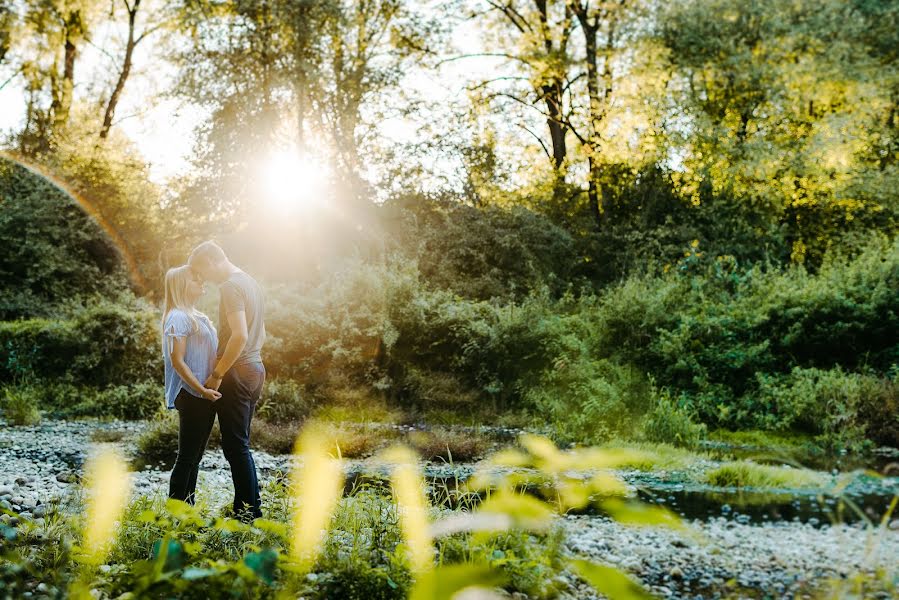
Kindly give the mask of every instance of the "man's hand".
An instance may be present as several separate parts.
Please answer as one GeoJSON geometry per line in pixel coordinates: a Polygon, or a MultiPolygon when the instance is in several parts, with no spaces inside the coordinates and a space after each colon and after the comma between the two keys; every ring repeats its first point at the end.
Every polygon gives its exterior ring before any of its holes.
{"type": "Polygon", "coordinates": [[[222,379],[214,375],[210,375],[204,383],[204,387],[213,390],[217,391],[221,385],[222,379]]]}
{"type": "Polygon", "coordinates": [[[201,394],[204,398],[213,402],[221,398],[222,395],[218,390],[206,387],[202,390],[201,394]]]}

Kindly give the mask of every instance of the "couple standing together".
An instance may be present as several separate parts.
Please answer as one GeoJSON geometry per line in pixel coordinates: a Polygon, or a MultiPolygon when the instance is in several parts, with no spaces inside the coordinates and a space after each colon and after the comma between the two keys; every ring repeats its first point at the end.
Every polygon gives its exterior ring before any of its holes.
{"type": "Polygon", "coordinates": [[[193,249],[186,265],[170,269],[165,275],[165,297],[162,321],[162,334],[167,409],[177,409],[179,416],[179,432],[177,456],[170,478],[169,497],[193,504],[199,467],[214,421],[218,415],[223,453],[230,466],[235,492],[233,506],[235,516],[248,522],[261,516],[259,488],[254,460],[249,447],[252,416],[263,387],[266,372],[260,355],[265,338],[263,293],[254,279],[230,262],[221,248],[209,240],[193,249]],[[207,281],[218,284],[220,293],[218,334],[210,319],[196,308],[207,281]]]}

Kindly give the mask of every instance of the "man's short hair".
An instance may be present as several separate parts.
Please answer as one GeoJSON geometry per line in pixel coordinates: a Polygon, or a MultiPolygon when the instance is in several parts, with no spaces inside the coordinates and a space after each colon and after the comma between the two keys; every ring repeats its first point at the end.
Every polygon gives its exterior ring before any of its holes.
{"type": "Polygon", "coordinates": [[[194,248],[188,259],[188,264],[192,264],[198,259],[203,260],[210,264],[217,264],[227,259],[223,249],[214,242],[210,240],[203,242],[194,248]]]}

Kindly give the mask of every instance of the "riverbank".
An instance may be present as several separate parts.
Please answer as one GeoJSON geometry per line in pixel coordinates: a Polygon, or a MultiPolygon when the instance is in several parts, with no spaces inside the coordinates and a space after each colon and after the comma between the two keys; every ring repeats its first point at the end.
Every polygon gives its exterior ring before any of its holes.
{"type": "MultiPolygon", "coordinates": [[[[876,530],[860,519],[853,524],[833,523],[821,518],[796,515],[780,519],[775,516],[761,517],[751,511],[752,502],[742,507],[733,502],[711,503],[704,511],[688,517],[689,493],[697,492],[682,472],[660,471],[617,473],[642,496],[685,514],[685,531],[627,527],[596,514],[568,515],[559,520],[566,534],[565,549],[572,554],[615,565],[630,572],[660,597],[683,598],[726,596],[745,597],[800,597],[818,590],[829,580],[845,581],[857,573],[875,573],[899,565],[899,521],[895,520],[876,530]]],[[[48,421],[33,427],[5,427],[0,430],[0,503],[41,524],[49,506],[72,498],[77,492],[83,461],[101,445],[113,445],[126,454],[132,453],[135,436],[146,426],[141,422],[48,421]]],[[[215,510],[230,503],[231,483],[228,467],[219,450],[209,450],[204,457],[198,482],[199,490],[215,510]]],[[[168,482],[168,469],[151,465],[132,474],[134,496],[164,496],[168,482]]],[[[476,464],[429,464],[424,471],[433,483],[462,479],[475,470],[476,464]]],[[[255,458],[262,482],[280,477],[288,472],[289,458],[256,451],[255,458]]],[[[370,460],[345,461],[348,475],[370,474],[377,469],[370,460]]],[[[572,576],[566,576],[571,597],[586,597],[588,591],[572,576]]],[[[880,497],[895,480],[877,481],[880,497]]],[[[742,496],[738,490],[717,489],[704,492],[742,496]]],[[[805,497],[815,498],[817,494],[810,490],[805,497]]],[[[873,591],[871,597],[888,597],[873,591]]]]}

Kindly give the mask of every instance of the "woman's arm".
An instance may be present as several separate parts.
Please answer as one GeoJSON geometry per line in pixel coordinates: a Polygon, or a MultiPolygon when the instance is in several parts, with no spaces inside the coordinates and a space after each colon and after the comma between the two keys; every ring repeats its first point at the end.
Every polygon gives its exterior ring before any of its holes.
{"type": "Polygon", "coordinates": [[[184,361],[184,357],[186,349],[187,338],[182,336],[172,336],[173,345],[171,355],[172,366],[178,375],[195,390],[199,391],[204,398],[214,401],[221,397],[221,393],[216,390],[204,387],[184,361]]]}

